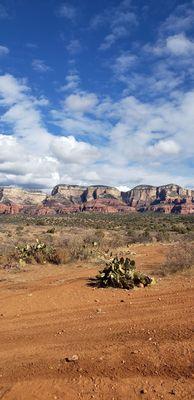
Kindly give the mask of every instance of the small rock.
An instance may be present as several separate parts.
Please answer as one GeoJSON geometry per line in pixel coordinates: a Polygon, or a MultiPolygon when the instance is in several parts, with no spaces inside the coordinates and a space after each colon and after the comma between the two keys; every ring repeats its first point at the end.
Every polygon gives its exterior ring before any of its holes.
{"type": "Polygon", "coordinates": [[[98,308],[97,311],[97,313],[101,313],[102,312],[101,308],[98,308]]]}
{"type": "Polygon", "coordinates": [[[138,354],[139,351],[137,350],[133,350],[135,351],[131,351],[131,354],[138,354]]]}
{"type": "Polygon", "coordinates": [[[176,395],[176,390],[174,389],[173,388],[170,392],[170,394],[175,395],[176,395]]]}
{"type": "Polygon", "coordinates": [[[143,283],[139,283],[138,287],[140,288],[144,288],[144,284],[143,283]]]}
{"type": "Polygon", "coordinates": [[[146,394],[147,392],[147,390],[143,388],[140,390],[140,394],[146,394]]]}
{"type": "Polygon", "coordinates": [[[124,303],[124,300],[120,300],[120,302],[124,303]]]}
{"type": "Polygon", "coordinates": [[[69,357],[67,357],[64,359],[68,362],[75,362],[79,360],[77,359],[79,359],[77,355],[73,355],[69,357]]]}
{"type": "Polygon", "coordinates": [[[158,300],[161,301],[161,298],[159,296],[158,300]]]}

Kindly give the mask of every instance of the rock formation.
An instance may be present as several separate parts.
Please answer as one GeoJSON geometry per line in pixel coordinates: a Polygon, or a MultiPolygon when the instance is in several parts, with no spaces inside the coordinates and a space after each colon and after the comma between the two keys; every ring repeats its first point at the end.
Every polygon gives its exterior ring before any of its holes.
{"type": "Polygon", "coordinates": [[[38,205],[42,203],[42,202],[45,198],[45,194],[40,191],[30,190],[25,190],[20,188],[4,187],[0,189],[0,203],[6,204],[9,205],[13,204],[32,205],[38,205]]]}
{"type": "Polygon", "coordinates": [[[147,211],[169,213],[190,214],[194,213],[194,191],[188,189],[184,189],[178,185],[172,184],[157,187],[148,185],[140,185],[126,192],[120,192],[117,188],[106,186],[93,186],[63,185],[62,184],[54,187],[50,195],[34,190],[26,190],[19,188],[4,187],[0,188],[0,214],[14,214],[21,213],[33,215],[53,215],[76,212],[82,212],[86,211],[91,212],[95,211],[109,213],[123,212],[127,213],[136,211],[143,212],[147,211]]]}

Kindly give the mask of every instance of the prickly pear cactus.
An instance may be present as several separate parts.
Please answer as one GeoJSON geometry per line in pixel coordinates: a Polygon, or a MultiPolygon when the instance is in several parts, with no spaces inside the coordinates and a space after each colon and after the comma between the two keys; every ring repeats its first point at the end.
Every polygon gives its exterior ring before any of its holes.
{"type": "Polygon", "coordinates": [[[55,249],[41,242],[37,239],[35,243],[33,244],[28,244],[17,246],[16,249],[18,261],[20,266],[24,266],[26,264],[36,262],[42,264],[46,262],[46,261],[51,263],[58,264],[60,263],[60,260],[57,254],[55,249]]]}
{"type": "Polygon", "coordinates": [[[153,283],[153,278],[136,271],[135,261],[128,258],[124,259],[123,257],[119,259],[116,256],[113,260],[106,264],[106,266],[99,274],[96,278],[97,280],[97,285],[100,287],[111,287],[127,289],[132,289],[136,286],[139,287],[143,285],[144,287],[149,285],[153,283]]]}

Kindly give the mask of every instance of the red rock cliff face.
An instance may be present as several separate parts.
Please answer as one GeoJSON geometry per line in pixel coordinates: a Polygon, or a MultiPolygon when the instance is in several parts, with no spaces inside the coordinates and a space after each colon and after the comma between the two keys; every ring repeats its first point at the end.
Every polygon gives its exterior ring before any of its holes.
{"type": "Polygon", "coordinates": [[[127,192],[121,192],[115,188],[107,186],[87,186],[89,187],[74,185],[59,185],[55,186],[50,195],[35,191],[31,191],[15,188],[0,188],[0,214],[14,214],[21,213],[33,215],[53,215],[76,212],[110,212],[114,213],[119,212],[126,212],[124,213],[139,211],[143,212],[147,211],[169,213],[191,214],[194,213],[194,192],[174,184],[156,187],[147,185],[140,185],[127,192]]]}

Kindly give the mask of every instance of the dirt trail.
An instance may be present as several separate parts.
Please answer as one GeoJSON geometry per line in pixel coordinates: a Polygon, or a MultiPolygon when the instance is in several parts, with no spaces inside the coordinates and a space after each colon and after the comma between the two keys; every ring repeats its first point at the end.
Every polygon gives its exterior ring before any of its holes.
{"type": "MultiPolygon", "coordinates": [[[[76,265],[69,267],[30,267],[29,271],[17,274],[1,272],[0,283],[0,400],[48,400],[105,399],[109,400],[150,399],[191,399],[194,374],[192,354],[192,336],[193,328],[192,309],[194,305],[193,286],[193,278],[189,276],[161,279],[156,286],[131,292],[112,289],[97,289],[87,286],[88,276],[94,276],[98,269],[76,265]],[[78,354],[78,362],[66,362],[65,358],[78,354]]],[[[164,250],[158,246],[137,248],[138,265],[145,263],[140,269],[150,270],[162,256],[164,250]]]]}

